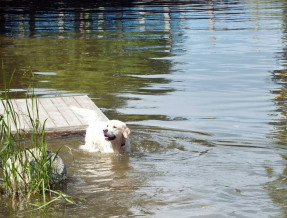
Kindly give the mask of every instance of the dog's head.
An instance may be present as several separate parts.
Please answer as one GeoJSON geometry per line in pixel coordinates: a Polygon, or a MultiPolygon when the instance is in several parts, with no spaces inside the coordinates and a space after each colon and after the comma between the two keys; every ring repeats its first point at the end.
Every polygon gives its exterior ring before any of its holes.
{"type": "Polygon", "coordinates": [[[128,136],[130,134],[130,130],[126,125],[126,124],[120,121],[116,120],[109,120],[106,125],[106,126],[103,130],[103,135],[104,133],[105,140],[109,141],[118,140],[125,140],[128,136]]]}

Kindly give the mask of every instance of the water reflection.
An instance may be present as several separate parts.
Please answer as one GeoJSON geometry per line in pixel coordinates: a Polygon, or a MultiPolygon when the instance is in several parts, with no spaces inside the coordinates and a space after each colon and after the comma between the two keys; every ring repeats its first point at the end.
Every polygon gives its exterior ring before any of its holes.
{"type": "Polygon", "coordinates": [[[139,10],[123,7],[122,4],[106,7],[106,1],[96,5],[92,4],[88,7],[64,5],[60,4],[55,9],[45,4],[36,8],[32,1],[30,6],[5,1],[6,7],[2,8],[0,24],[2,32],[1,39],[1,50],[0,57],[4,60],[6,71],[11,73],[16,67],[17,84],[14,90],[20,89],[14,96],[24,96],[23,87],[28,85],[31,78],[25,76],[26,72],[56,72],[57,76],[40,74],[36,74],[36,79],[39,83],[40,90],[36,89],[36,94],[49,96],[58,94],[87,93],[93,98],[97,99],[98,106],[112,109],[123,106],[126,99],[113,96],[112,93],[135,93],[164,94],[174,90],[170,88],[160,89],[145,89],[154,84],[168,84],[170,80],[163,78],[152,79],[136,78],[132,75],[170,74],[171,61],[150,58],[159,58],[169,56],[174,43],[180,39],[180,19],[181,15],[180,6],[174,6],[170,8],[166,6],[159,6],[141,5],[139,10]]]}
{"type": "MultiPolygon", "coordinates": [[[[130,210],[133,203],[138,200],[132,197],[132,196],[136,197],[136,193],[137,187],[145,185],[146,180],[145,176],[140,178],[131,176],[134,172],[133,168],[130,164],[130,156],[126,155],[116,155],[118,156],[108,155],[91,154],[83,151],[79,151],[78,146],[79,144],[83,143],[83,137],[73,137],[75,138],[70,138],[66,141],[71,145],[70,149],[63,149],[62,153],[65,163],[69,166],[67,170],[69,173],[68,184],[65,192],[75,197],[77,203],[74,207],[72,204],[66,212],[66,214],[73,215],[75,209],[77,216],[93,216],[97,213],[97,216],[114,216],[116,215],[125,216],[134,215],[130,210]],[[72,153],[69,155],[63,155],[64,154],[69,154],[72,148],[72,153]]],[[[49,141],[49,148],[53,150],[58,148],[58,146],[63,142],[62,138],[57,140],[49,141]]]]}
{"type": "MultiPolygon", "coordinates": [[[[60,152],[65,162],[69,166],[67,170],[69,175],[68,182],[65,192],[75,197],[78,206],[69,205],[66,209],[65,215],[71,215],[76,212],[77,216],[111,216],[141,216],[156,215],[155,209],[160,206],[169,209],[168,205],[181,202],[190,205],[195,199],[190,196],[191,186],[188,181],[182,181],[182,177],[188,177],[192,171],[189,171],[189,165],[181,169],[182,174],[174,177],[175,170],[174,166],[179,166],[182,162],[186,163],[190,160],[195,161],[196,158],[204,158],[207,153],[213,148],[213,143],[207,140],[208,136],[203,133],[189,132],[183,133],[175,130],[152,128],[146,129],[139,126],[131,126],[133,133],[131,137],[133,153],[126,155],[115,156],[111,155],[102,155],[86,153],[78,149],[79,144],[83,143],[83,137],[71,137],[64,141],[70,146],[70,150],[65,148],[60,152]],[[166,173],[171,176],[168,182],[163,187],[161,183],[164,178],[166,173]],[[194,143],[203,146],[190,146],[186,139],[190,140],[194,143]],[[165,160],[169,160],[173,164],[172,170],[169,165],[165,166],[165,160]],[[168,191],[177,187],[173,192],[168,191]],[[178,140],[169,140],[174,137],[178,140]],[[168,199],[163,199],[165,195],[168,199]]],[[[48,140],[50,150],[56,150],[59,145],[63,143],[63,138],[48,140]]],[[[57,209],[59,214],[64,208],[57,209]]]]}
{"type": "Polygon", "coordinates": [[[82,153],[77,149],[82,140],[71,141],[62,139],[49,142],[53,148],[64,142],[72,146],[75,158],[63,155],[69,167],[70,180],[65,191],[75,196],[83,196],[86,201],[78,200],[80,206],[57,209],[67,215],[89,216],[150,215],[166,217],[166,214],[186,216],[194,215],[219,217],[230,216],[254,217],[285,214],[284,195],[286,129],[285,95],[286,57],[282,42],[286,43],[286,31],[281,19],[286,17],[286,4],[284,0],[269,1],[265,0],[229,1],[215,0],[201,1],[106,1],[63,1],[44,2],[40,5],[33,2],[5,1],[0,14],[0,56],[4,61],[6,70],[10,72],[16,68],[16,79],[13,85],[13,97],[24,97],[24,93],[32,78],[30,72],[34,72],[37,94],[44,96],[88,94],[109,117],[143,125],[141,127],[133,126],[132,137],[133,153],[127,157],[117,158],[108,156],[104,157],[82,153]]]}
{"type": "Polygon", "coordinates": [[[270,134],[270,138],[271,137],[276,139],[276,147],[280,148],[279,154],[281,158],[280,165],[282,164],[282,167],[279,168],[273,165],[266,165],[266,171],[272,180],[265,187],[268,191],[271,197],[276,204],[282,207],[282,216],[285,217],[287,216],[287,210],[286,206],[287,202],[287,190],[286,188],[287,184],[286,180],[287,174],[287,167],[286,162],[287,158],[286,154],[287,126],[287,115],[286,111],[287,107],[287,103],[286,99],[287,95],[287,54],[286,50],[287,40],[287,9],[287,5],[286,1],[282,1],[282,5],[284,9],[282,18],[283,22],[283,31],[282,40],[284,45],[283,50],[277,53],[276,57],[281,69],[276,70],[272,71],[272,79],[277,85],[275,89],[271,90],[271,93],[274,94],[274,102],[276,106],[276,110],[272,116],[274,117],[272,122],[269,123],[275,128],[270,134]]]}

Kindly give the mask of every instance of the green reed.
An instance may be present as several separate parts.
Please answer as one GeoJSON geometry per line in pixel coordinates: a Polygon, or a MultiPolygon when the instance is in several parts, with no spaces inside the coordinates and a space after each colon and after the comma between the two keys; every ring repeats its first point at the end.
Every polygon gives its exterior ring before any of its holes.
{"type": "MultiPolygon", "coordinates": [[[[42,124],[39,118],[38,101],[33,88],[27,91],[26,104],[28,115],[18,114],[15,109],[15,105],[10,97],[10,89],[13,78],[15,72],[13,72],[9,80],[7,80],[2,64],[3,81],[4,89],[0,101],[0,106],[2,105],[3,114],[0,114],[0,168],[2,169],[3,179],[3,183],[2,188],[5,194],[9,196],[14,196],[29,197],[34,194],[38,194],[42,193],[43,199],[43,204],[40,208],[44,205],[48,205],[50,202],[47,203],[45,195],[47,191],[52,192],[51,187],[51,175],[53,163],[57,157],[60,149],[53,155],[47,155],[47,144],[45,140],[45,120],[42,124]],[[28,131],[23,128],[23,123],[20,123],[20,116],[27,116],[31,129],[28,131]],[[33,160],[32,162],[26,157],[30,156],[33,160]],[[27,103],[29,98],[31,103],[27,103]],[[7,167],[8,164],[10,168],[7,167]]],[[[54,192],[52,193],[58,193],[56,200],[61,196],[65,196],[60,192],[54,192]]]]}

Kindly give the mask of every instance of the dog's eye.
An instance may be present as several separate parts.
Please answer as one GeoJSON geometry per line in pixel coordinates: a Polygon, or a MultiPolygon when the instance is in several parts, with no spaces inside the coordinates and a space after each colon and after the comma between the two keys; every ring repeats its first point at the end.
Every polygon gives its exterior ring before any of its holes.
{"type": "Polygon", "coordinates": [[[113,128],[118,128],[115,126],[113,126],[113,128]]]}

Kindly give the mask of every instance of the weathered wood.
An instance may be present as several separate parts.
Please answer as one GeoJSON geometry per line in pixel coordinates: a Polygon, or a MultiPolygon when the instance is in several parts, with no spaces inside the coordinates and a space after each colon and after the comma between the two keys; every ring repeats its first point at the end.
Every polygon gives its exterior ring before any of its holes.
{"type": "Polygon", "coordinates": [[[71,109],[69,109],[69,105],[68,105],[60,98],[53,98],[55,99],[51,99],[52,103],[58,108],[58,110],[70,127],[71,126],[75,126],[82,125],[82,124],[79,119],[75,115],[71,109]],[[66,110],[63,110],[64,109],[66,110]]]}
{"type": "Polygon", "coordinates": [[[83,96],[82,98],[74,98],[78,103],[80,105],[84,108],[95,111],[98,114],[97,119],[99,121],[107,121],[108,119],[102,112],[95,104],[90,104],[91,99],[87,96],[83,96]]]}
{"type": "Polygon", "coordinates": [[[17,112],[18,116],[21,116],[21,119],[19,119],[19,127],[22,129],[29,128],[27,129],[31,128],[31,123],[28,116],[26,115],[24,114],[26,114],[24,110],[22,109],[21,104],[24,107],[26,103],[25,99],[19,99],[17,102],[16,99],[12,99],[11,101],[16,112],[17,112]]]}
{"type": "MultiPolygon", "coordinates": [[[[13,116],[12,118],[11,113],[9,113],[7,117],[6,115],[4,118],[5,121],[7,125],[8,124],[10,125],[12,130],[15,129],[16,129],[14,122],[11,120],[13,120],[13,116]]],[[[6,102],[2,102],[5,104],[3,105],[4,104],[0,103],[0,111],[4,111],[4,105],[5,105],[5,108],[10,108],[10,107],[6,102]]],[[[12,105],[11,105],[12,107],[14,106],[12,105]]]]}
{"type": "MultiPolygon", "coordinates": [[[[46,134],[51,135],[62,135],[67,134],[80,133],[84,132],[88,124],[88,119],[84,119],[84,118],[73,111],[72,108],[74,107],[92,110],[96,113],[96,119],[100,121],[107,121],[108,119],[94,103],[88,96],[69,96],[67,97],[43,98],[38,98],[37,105],[30,99],[15,99],[11,100],[12,105],[19,118],[17,124],[17,129],[24,129],[28,133],[30,132],[32,127],[28,112],[28,108],[31,115],[36,119],[37,115],[42,125],[46,121],[45,126],[46,134]]],[[[3,114],[4,112],[4,108],[2,104],[0,106],[0,113],[3,114]]],[[[12,131],[16,131],[16,127],[13,123],[12,127],[12,131]]]]}
{"type": "Polygon", "coordinates": [[[54,122],[52,118],[51,119],[47,110],[46,110],[44,102],[40,101],[42,100],[40,98],[38,101],[39,114],[41,122],[46,121],[45,125],[50,128],[56,128],[55,122],[54,122]]]}
{"type": "MultiPolygon", "coordinates": [[[[49,119],[50,119],[55,123],[56,127],[62,127],[69,126],[68,122],[66,120],[62,115],[56,105],[54,105],[54,104],[50,98],[44,98],[40,100],[42,104],[46,109],[46,110],[49,114],[49,119]]],[[[65,110],[64,107],[63,110],[65,110]]]]}

